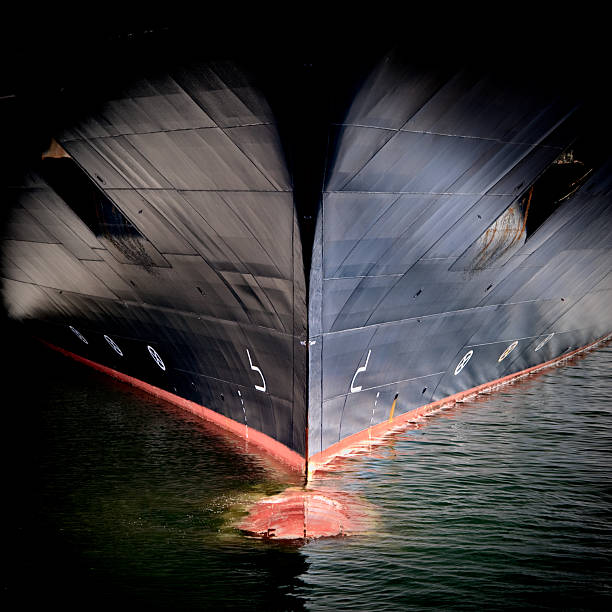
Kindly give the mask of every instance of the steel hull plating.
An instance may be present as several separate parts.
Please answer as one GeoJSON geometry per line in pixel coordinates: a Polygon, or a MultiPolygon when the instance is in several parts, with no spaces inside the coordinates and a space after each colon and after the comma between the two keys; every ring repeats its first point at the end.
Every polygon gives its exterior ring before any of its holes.
{"type": "Polygon", "coordinates": [[[612,246],[611,164],[597,94],[579,82],[569,89],[560,77],[504,64],[419,66],[396,50],[377,62],[361,60],[339,74],[343,61],[329,62],[323,71],[289,61],[264,68],[239,61],[200,59],[146,63],[139,56],[116,78],[102,80],[93,95],[69,100],[37,159],[27,158],[26,172],[11,175],[5,194],[11,209],[3,230],[3,294],[8,314],[45,342],[221,424],[300,469],[325,460],[351,442],[441,405],[448,398],[556,360],[607,335],[611,330],[612,246]]]}

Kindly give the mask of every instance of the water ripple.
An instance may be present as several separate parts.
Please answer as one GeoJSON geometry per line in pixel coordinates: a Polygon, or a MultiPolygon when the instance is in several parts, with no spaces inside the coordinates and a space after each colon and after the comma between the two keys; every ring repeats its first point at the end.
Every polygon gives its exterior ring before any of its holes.
{"type": "Polygon", "coordinates": [[[612,610],[612,348],[608,346],[560,367],[428,417],[415,429],[392,436],[371,454],[345,458],[334,472],[322,472],[317,484],[355,493],[378,508],[379,522],[374,533],[350,538],[312,541],[302,548],[244,538],[231,527],[244,500],[275,494],[294,482],[215,435],[193,416],[47,353],[34,357],[30,351],[15,361],[10,379],[28,393],[6,408],[5,465],[10,467],[5,484],[5,531],[10,571],[4,574],[3,593],[25,609],[43,592],[48,605],[58,604],[65,610],[105,610],[116,604],[150,610],[365,610],[377,612],[401,610],[612,610]],[[34,366],[41,375],[34,387],[28,377],[34,366]]]}

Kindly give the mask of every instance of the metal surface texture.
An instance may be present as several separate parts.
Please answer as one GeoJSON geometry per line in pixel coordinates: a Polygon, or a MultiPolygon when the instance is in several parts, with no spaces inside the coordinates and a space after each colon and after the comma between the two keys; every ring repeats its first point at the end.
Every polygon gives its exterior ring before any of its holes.
{"type": "Polygon", "coordinates": [[[611,243],[610,159],[595,96],[587,87],[568,87],[567,80],[512,64],[473,64],[455,71],[419,68],[393,52],[387,56],[365,81],[340,125],[335,125],[314,248],[309,316],[310,362],[309,449],[312,456],[354,434],[423,405],[525,369],[595,340],[610,331],[611,243]],[[575,166],[585,182],[578,185],[574,176],[555,193],[543,178],[564,164],[575,166]],[[539,219],[535,231],[528,227],[529,214],[539,219]]]}
{"type": "Polygon", "coordinates": [[[122,69],[122,79],[110,79],[87,111],[54,134],[53,152],[43,153],[21,182],[11,185],[6,194],[12,211],[5,230],[3,256],[4,294],[9,316],[27,322],[34,333],[53,344],[185,398],[264,433],[304,455],[306,416],[305,371],[306,306],[304,272],[291,183],[272,114],[252,75],[235,61],[199,62],[162,69],[138,63],[122,69]]]}
{"type": "Polygon", "coordinates": [[[145,41],[122,41],[100,69],[54,98],[54,112],[37,139],[31,98],[15,115],[29,130],[13,129],[26,152],[5,175],[2,259],[3,296],[8,315],[51,344],[188,400],[263,433],[307,458],[352,435],[427,404],[547,361],[612,331],[609,305],[612,291],[612,172],[603,112],[606,103],[586,75],[579,78],[546,62],[480,61],[419,56],[386,46],[325,50],[312,62],[302,54],[234,54],[208,47],[200,53],[165,40],[156,47],[145,41]]]}

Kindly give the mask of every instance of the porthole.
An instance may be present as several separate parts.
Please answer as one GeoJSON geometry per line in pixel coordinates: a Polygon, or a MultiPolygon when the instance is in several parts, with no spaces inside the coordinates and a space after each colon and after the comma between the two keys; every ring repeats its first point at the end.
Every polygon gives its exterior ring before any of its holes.
{"type": "Polygon", "coordinates": [[[105,335],[104,336],[104,337],[107,342],[114,350],[119,356],[123,356],[123,353],[119,347],[109,336],[105,335]]]}
{"type": "Polygon", "coordinates": [[[166,367],[163,361],[155,349],[148,345],[147,348],[151,356],[158,366],[164,371],[166,370],[166,367]]]}
{"type": "Polygon", "coordinates": [[[86,338],[75,328],[73,326],[69,326],[70,329],[83,343],[88,344],[88,342],[86,338]]]}
{"type": "Polygon", "coordinates": [[[504,360],[516,347],[518,345],[518,341],[515,341],[507,347],[498,358],[498,362],[500,362],[504,360]]]}
{"type": "Polygon", "coordinates": [[[463,357],[457,365],[455,369],[454,374],[455,376],[459,374],[460,373],[471,358],[473,354],[473,350],[469,350],[463,357]]]}

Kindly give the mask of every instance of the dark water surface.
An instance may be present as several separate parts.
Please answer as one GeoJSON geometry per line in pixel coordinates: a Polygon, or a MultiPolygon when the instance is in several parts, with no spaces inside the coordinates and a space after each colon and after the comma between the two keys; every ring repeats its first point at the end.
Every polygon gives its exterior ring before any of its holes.
{"type": "Polygon", "coordinates": [[[13,342],[12,360],[4,365],[5,396],[3,403],[4,531],[3,609],[107,610],[118,606],[140,610],[409,610],[526,609],[611,610],[612,600],[612,345],[563,366],[433,416],[366,455],[341,461],[335,471],[321,476],[317,484],[354,492],[376,506],[379,520],[372,533],[360,537],[315,541],[301,547],[245,539],[231,527],[245,499],[277,492],[295,481],[286,474],[271,471],[263,460],[237,453],[230,440],[216,436],[195,417],[68,360],[26,343],[13,342]]]}

